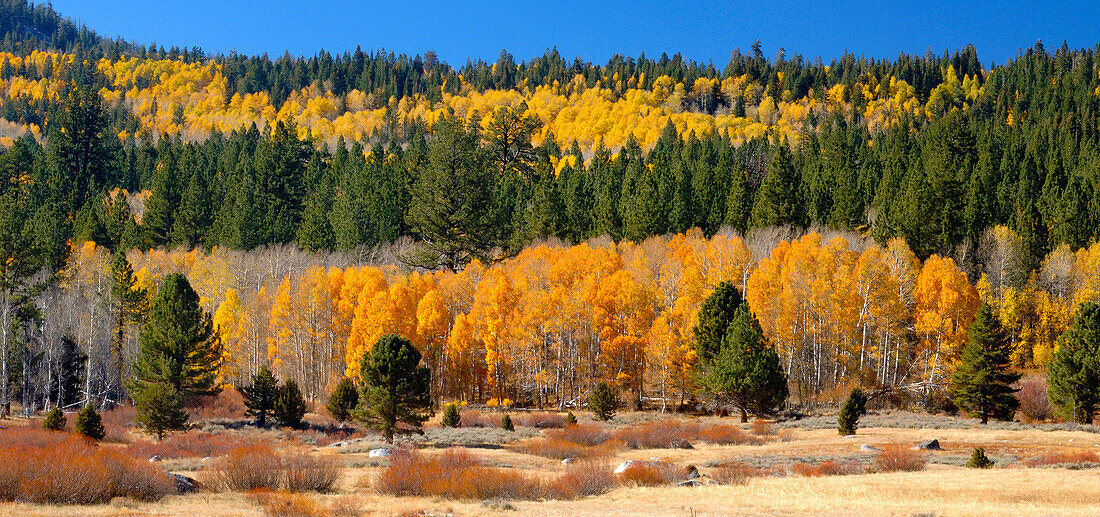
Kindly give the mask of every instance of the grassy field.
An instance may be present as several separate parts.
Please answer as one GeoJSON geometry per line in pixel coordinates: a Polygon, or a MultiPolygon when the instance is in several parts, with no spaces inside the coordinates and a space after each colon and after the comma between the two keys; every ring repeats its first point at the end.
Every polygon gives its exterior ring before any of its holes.
{"type": "MultiPolygon", "coordinates": [[[[780,423],[763,429],[742,426],[747,435],[762,436],[763,445],[716,445],[692,441],[693,449],[635,449],[621,447],[594,460],[608,469],[626,460],[660,460],[680,467],[694,465],[706,481],[724,463],[737,462],[765,471],[739,485],[712,484],[696,487],[617,485],[605,494],[564,501],[472,500],[420,496],[396,497],[379,493],[377,480],[390,460],[367,457],[369,449],[379,442],[370,434],[351,440],[346,447],[306,446],[289,434],[265,430],[282,447],[328,456],[345,466],[332,493],[304,493],[294,497],[294,506],[281,515],[536,515],[559,516],[614,515],[678,516],[743,515],[1098,515],[1100,507],[1100,466],[1089,453],[1100,454],[1100,435],[1094,427],[1006,425],[983,427],[970,420],[902,413],[869,416],[856,437],[840,437],[835,430],[809,421],[780,423]],[[882,449],[892,444],[910,445],[933,438],[940,441],[943,450],[920,452],[928,466],[917,472],[874,472],[876,451],[861,452],[862,444],[882,449]],[[792,465],[815,464],[832,460],[866,467],[867,473],[814,477],[797,474],[792,465]],[[963,467],[973,448],[981,446],[998,465],[982,471],[963,467]],[[1036,458],[1065,455],[1073,461],[1045,466],[1036,458]],[[923,419],[928,428],[912,426],[923,419]]],[[[204,492],[169,496],[152,503],[120,499],[96,506],[47,506],[9,503],[0,507],[4,515],[115,515],[256,516],[280,514],[261,505],[256,494],[204,492]]],[[[500,430],[477,428],[449,429],[433,427],[415,445],[427,457],[443,454],[448,445],[461,444],[484,465],[534,478],[554,478],[569,468],[558,460],[519,452],[513,445],[554,431],[523,428],[503,439],[500,430]]],[[[210,458],[164,459],[163,466],[202,481],[209,473],[210,458]]],[[[656,417],[652,414],[626,414],[604,428],[613,435],[656,417]]],[[[701,426],[735,424],[727,419],[687,419],[701,426]]],[[[225,432],[262,434],[255,431],[237,429],[225,432]]]]}

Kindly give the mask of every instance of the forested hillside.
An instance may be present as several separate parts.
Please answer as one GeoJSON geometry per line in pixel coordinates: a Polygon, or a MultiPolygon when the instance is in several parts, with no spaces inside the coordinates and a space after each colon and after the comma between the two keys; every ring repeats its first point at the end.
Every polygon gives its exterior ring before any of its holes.
{"type": "Polygon", "coordinates": [[[384,333],[408,336],[432,368],[434,400],[508,401],[555,406],[576,400],[601,378],[641,400],[679,403],[696,395],[692,330],[701,301],[723,280],[736,284],[779,353],[798,403],[835,400],[854,384],[917,391],[936,404],[980,302],[991,303],[1013,338],[1015,368],[1043,368],[1079,303],[1100,297],[1100,130],[1100,48],[1046,50],[1041,42],[1003,65],[982,64],[973,48],[880,61],[848,54],[829,63],[780,52],[767,59],[758,43],[719,66],[674,57],[614,57],[602,65],[560,56],[555,49],[523,62],[503,51],[497,61],[451,66],[429,52],[414,57],[378,51],[320,52],[312,57],[216,55],[106,40],[43,7],[4,0],[0,62],[0,269],[3,403],[15,395],[30,409],[88,399],[107,405],[123,400],[143,312],[167,273],[185,272],[227,346],[221,380],[239,384],[266,363],[320,401],[343,375],[356,376],[363,352],[384,333]]]}

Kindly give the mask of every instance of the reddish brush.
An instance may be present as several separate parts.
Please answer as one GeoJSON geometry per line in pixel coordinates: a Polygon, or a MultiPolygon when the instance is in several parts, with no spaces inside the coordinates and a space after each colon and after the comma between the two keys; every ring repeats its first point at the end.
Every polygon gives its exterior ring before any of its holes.
{"type": "Polygon", "coordinates": [[[719,445],[758,445],[763,444],[765,440],[757,436],[750,435],[734,425],[712,425],[703,427],[699,430],[698,437],[703,442],[719,445]]]}
{"type": "Polygon", "coordinates": [[[766,471],[752,467],[740,462],[731,462],[717,466],[712,473],[712,478],[719,483],[731,485],[741,485],[747,483],[750,478],[754,477],[758,477],[766,475],[766,471]]]}
{"type": "Polygon", "coordinates": [[[680,448],[695,438],[699,432],[699,424],[678,420],[659,420],[621,429],[615,433],[615,437],[621,440],[634,449],[654,448],[680,448]]]}
{"type": "Polygon", "coordinates": [[[1091,452],[1083,451],[1077,451],[1073,452],[1065,452],[1033,457],[1024,460],[1025,465],[1032,467],[1039,467],[1051,465],[1068,465],[1086,463],[1100,463],[1100,455],[1091,452]]]}
{"type": "Polygon", "coordinates": [[[926,465],[926,461],[920,452],[909,448],[904,445],[886,445],[883,451],[878,454],[875,459],[876,466],[880,472],[902,472],[919,471],[924,469],[926,465]]]}
{"type": "Polygon", "coordinates": [[[186,433],[170,435],[160,442],[153,442],[146,440],[139,440],[130,445],[126,450],[136,457],[145,458],[156,456],[163,458],[196,458],[222,456],[232,450],[247,444],[243,439],[230,435],[194,431],[186,433]]]}
{"type": "Polygon", "coordinates": [[[852,462],[843,463],[833,460],[829,460],[817,464],[807,463],[797,463],[791,466],[790,470],[794,474],[806,477],[817,477],[856,474],[862,472],[862,467],[856,463],[852,462]]]}

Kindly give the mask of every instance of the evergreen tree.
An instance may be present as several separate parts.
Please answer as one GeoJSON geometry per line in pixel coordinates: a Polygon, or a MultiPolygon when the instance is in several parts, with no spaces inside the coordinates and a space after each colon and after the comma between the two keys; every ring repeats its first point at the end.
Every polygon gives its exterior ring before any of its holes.
{"type": "Polygon", "coordinates": [[[66,419],[60,407],[55,407],[49,412],[48,412],[43,422],[43,430],[50,431],[60,432],[65,431],[67,423],[66,419]]]}
{"type": "Polygon", "coordinates": [[[608,421],[614,416],[618,403],[616,396],[606,381],[601,380],[595,384],[589,395],[589,409],[599,420],[608,421]]]}
{"type": "Polygon", "coordinates": [[[88,404],[79,412],[74,423],[74,430],[77,434],[99,441],[103,439],[105,435],[105,431],[102,422],[101,417],[96,411],[92,405],[88,404]]]}
{"type": "Polygon", "coordinates": [[[1011,420],[1020,402],[1012,395],[1016,390],[1011,386],[1020,379],[1020,374],[1009,372],[1011,348],[1011,343],[992,306],[983,303],[969,329],[968,341],[963,348],[960,362],[952,378],[953,382],[951,393],[957,406],[978,415],[984,425],[991,418],[999,420],[1011,420]]]}
{"type": "Polygon", "coordinates": [[[712,361],[717,355],[721,349],[723,339],[732,320],[738,308],[745,303],[740,292],[731,282],[723,281],[717,287],[714,292],[705,299],[699,310],[698,319],[693,331],[697,356],[702,364],[712,361]]]}
{"type": "Polygon", "coordinates": [[[788,395],[787,379],[779,360],[778,354],[765,337],[757,319],[753,316],[747,303],[742,303],[736,310],[721,341],[721,348],[711,361],[706,362],[701,379],[702,386],[717,396],[720,402],[728,402],[741,411],[741,422],[747,422],[748,412],[760,416],[775,413],[786,400],[788,395]]]}
{"type": "Polygon", "coordinates": [[[500,426],[503,430],[510,431],[516,431],[512,420],[509,415],[506,414],[502,417],[500,426]]]}
{"type": "Polygon", "coordinates": [[[433,269],[440,268],[457,271],[472,259],[491,261],[493,250],[504,244],[500,221],[493,207],[494,173],[485,154],[478,144],[478,134],[473,130],[467,130],[460,119],[449,117],[437,122],[435,141],[431,144],[429,163],[417,179],[411,192],[411,200],[406,219],[409,225],[422,241],[420,250],[405,259],[409,264],[433,269]]]}
{"type": "Polygon", "coordinates": [[[265,427],[267,420],[267,415],[274,410],[276,397],[278,393],[278,382],[268,367],[265,365],[252,377],[250,385],[241,387],[240,391],[246,407],[246,415],[255,418],[257,427],[265,427]]]}
{"type": "Polygon", "coordinates": [[[448,427],[456,428],[460,426],[461,422],[461,416],[457,404],[452,403],[447,405],[443,416],[441,420],[441,426],[448,427]]]}
{"type": "Polygon", "coordinates": [[[756,194],[751,214],[751,226],[755,228],[780,225],[789,225],[799,227],[803,225],[804,213],[801,191],[801,181],[798,173],[794,166],[788,144],[784,141],[778,145],[770,163],[767,168],[767,172],[756,194]]]}
{"type": "Polygon", "coordinates": [[[1048,365],[1048,396],[1051,403],[1059,407],[1066,417],[1080,423],[1089,424],[1093,423],[1093,415],[1100,400],[1100,305],[1087,301],[1078,307],[1076,316],[1072,324],[1058,339],[1058,346],[1048,365]]]}
{"type": "Polygon", "coordinates": [[[296,382],[292,380],[287,380],[276,392],[273,408],[273,413],[277,421],[283,426],[294,428],[301,427],[303,419],[307,410],[306,403],[296,382]]]}
{"type": "Polygon", "coordinates": [[[387,443],[393,443],[394,435],[398,433],[421,432],[420,427],[430,416],[431,400],[430,396],[431,374],[427,367],[420,366],[421,354],[407,339],[390,334],[381,337],[362,359],[360,377],[363,383],[359,409],[355,416],[370,427],[381,430],[387,443]]]}
{"type": "Polygon", "coordinates": [[[987,457],[983,448],[979,447],[974,449],[971,456],[966,464],[966,467],[971,468],[986,469],[994,467],[994,462],[987,457]]]}
{"type": "Polygon", "coordinates": [[[575,415],[569,410],[564,418],[563,425],[567,426],[572,425],[577,425],[577,419],[575,415]]]}
{"type": "Polygon", "coordinates": [[[194,396],[218,393],[219,389],[216,383],[218,369],[222,356],[222,346],[213,328],[210,315],[199,306],[199,298],[188,282],[185,276],[179,273],[171,273],[164,278],[164,282],[150,308],[148,317],[140,335],[140,353],[132,365],[134,375],[126,385],[135,401],[140,398],[141,391],[155,383],[167,383],[186,400],[194,396]]]}
{"type": "Polygon", "coordinates": [[[149,385],[139,393],[135,400],[136,413],[135,418],[136,423],[147,432],[156,435],[159,441],[170,431],[183,430],[187,428],[189,417],[184,408],[185,401],[181,392],[177,391],[171,384],[164,382],[157,382],[149,385]]]}
{"type": "Polygon", "coordinates": [[[124,378],[124,359],[123,354],[127,339],[127,330],[130,324],[139,322],[146,309],[145,305],[147,298],[145,289],[137,287],[137,281],[132,268],[124,252],[120,249],[115,253],[112,263],[111,309],[113,314],[112,330],[110,346],[110,355],[113,374],[117,375],[116,382],[122,382],[124,378]]]}
{"type": "Polygon", "coordinates": [[[331,416],[338,421],[343,422],[349,420],[359,401],[359,393],[353,382],[350,378],[344,377],[337,385],[332,393],[326,406],[331,416]]]}
{"type": "Polygon", "coordinates": [[[866,406],[867,398],[861,389],[857,387],[852,390],[849,396],[842,406],[838,415],[838,431],[842,436],[853,435],[857,432],[859,419],[866,411],[866,406]]]}

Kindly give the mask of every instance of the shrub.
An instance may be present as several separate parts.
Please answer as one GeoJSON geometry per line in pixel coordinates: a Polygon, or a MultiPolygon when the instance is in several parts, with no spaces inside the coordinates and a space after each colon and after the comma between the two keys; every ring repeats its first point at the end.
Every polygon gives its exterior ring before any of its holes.
{"type": "Polygon", "coordinates": [[[307,411],[306,403],[296,382],[292,380],[287,380],[284,385],[277,389],[273,407],[273,413],[277,421],[284,426],[294,428],[300,428],[302,425],[302,421],[307,411]]]}
{"type": "Polygon", "coordinates": [[[101,440],[105,437],[105,432],[100,415],[95,410],[90,403],[79,412],[74,424],[74,431],[79,434],[97,441],[101,440]]]}
{"type": "Polygon", "coordinates": [[[979,447],[974,449],[970,458],[966,464],[966,467],[982,469],[992,468],[994,466],[994,462],[987,457],[983,448],[979,447]]]}
{"type": "Polygon", "coordinates": [[[838,416],[838,424],[837,428],[840,435],[854,435],[858,427],[859,418],[866,412],[866,408],[867,398],[861,389],[857,387],[852,389],[851,393],[840,409],[838,416]]]}
{"type": "Polygon", "coordinates": [[[478,411],[470,410],[470,411],[460,411],[460,427],[471,428],[496,428],[500,422],[493,417],[478,411]]]}
{"type": "Polygon", "coordinates": [[[1059,453],[1033,457],[1024,460],[1024,464],[1030,467],[1038,467],[1054,465],[1072,465],[1086,463],[1100,463],[1100,455],[1091,452],[1083,451],[1059,453]]]}
{"type": "Polygon", "coordinates": [[[875,459],[875,464],[879,472],[895,472],[902,471],[906,472],[923,470],[926,464],[924,457],[919,451],[914,450],[902,445],[893,444],[885,446],[883,451],[878,454],[875,459]]]}
{"type": "Polygon", "coordinates": [[[526,440],[509,447],[517,452],[555,459],[604,457],[612,455],[620,449],[621,443],[613,441],[594,446],[586,445],[558,438],[548,437],[526,440]]]}
{"type": "Polygon", "coordinates": [[[136,409],[130,405],[117,405],[109,410],[105,411],[100,414],[105,431],[104,441],[115,443],[128,443],[130,440],[130,431],[136,427],[136,409]]]}
{"type": "Polygon", "coordinates": [[[700,427],[698,434],[698,439],[704,442],[717,445],[760,445],[764,443],[762,438],[748,434],[738,427],[734,425],[710,425],[700,427]]]}
{"type": "Polygon", "coordinates": [[[855,462],[841,462],[833,460],[828,460],[817,464],[802,462],[793,464],[790,469],[793,474],[805,477],[816,477],[857,474],[862,472],[862,466],[855,462]]]}
{"type": "Polygon", "coordinates": [[[258,491],[253,493],[252,497],[263,510],[265,515],[271,517],[312,517],[326,515],[314,502],[311,498],[303,494],[298,494],[285,491],[258,491]]]}
{"type": "Polygon", "coordinates": [[[503,429],[507,431],[515,431],[514,425],[509,415],[506,414],[502,417],[500,426],[502,430],[503,429]]]}
{"type": "Polygon", "coordinates": [[[1014,394],[1019,402],[1018,410],[1027,422],[1039,422],[1051,419],[1053,415],[1053,410],[1048,395],[1046,382],[1041,379],[1034,378],[1022,381],[1019,385],[1019,390],[1014,394]]]}
{"type": "Polygon", "coordinates": [[[684,469],[670,463],[658,461],[647,461],[645,462],[635,462],[628,465],[618,476],[620,483],[628,485],[643,486],[661,486],[686,479],[689,469],[684,469]]]}
{"type": "Polygon", "coordinates": [[[634,426],[624,428],[616,431],[615,437],[623,442],[628,446],[635,449],[654,448],[682,448],[698,435],[700,427],[696,424],[680,420],[668,419],[649,422],[634,426]]]}
{"type": "Polygon", "coordinates": [[[284,488],[293,492],[304,491],[327,492],[331,490],[339,477],[341,470],[336,458],[302,452],[284,454],[281,459],[286,478],[284,488]]]}
{"type": "Polygon", "coordinates": [[[247,491],[259,489],[275,490],[279,489],[282,476],[282,466],[280,458],[276,453],[273,448],[267,445],[245,445],[234,449],[210,466],[212,471],[209,478],[209,485],[219,491],[247,491]]]}
{"type": "Polygon", "coordinates": [[[221,390],[217,395],[205,395],[194,397],[194,405],[187,410],[192,420],[237,420],[245,418],[246,409],[243,397],[239,391],[230,385],[221,390]]]}
{"type": "Polygon", "coordinates": [[[593,388],[588,399],[589,409],[599,419],[605,421],[610,420],[614,415],[618,402],[613,392],[606,381],[600,380],[593,388]]]}
{"type": "Polygon", "coordinates": [[[583,445],[592,446],[601,444],[609,440],[612,437],[598,425],[590,424],[584,425],[573,425],[561,429],[548,432],[548,437],[564,440],[583,445]]]}
{"type": "Polygon", "coordinates": [[[564,418],[563,426],[576,425],[578,422],[576,417],[572,411],[568,411],[564,418]]]}
{"type": "Polygon", "coordinates": [[[131,457],[111,448],[95,446],[93,442],[82,437],[33,429],[3,430],[3,445],[0,449],[0,500],[29,502],[41,504],[96,504],[105,503],[116,497],[128,497],[145,501],[156,500],[176,490],[175,483],[157,466],[146,461],[131,457]]]}
{"type": "Polygon", "coordinates": [[[445,427],[457,428],[461,423],[461,416],[457,404],[451,403],[453,404],[448,404],[441,420],[441,425],[445,427]]]}
{"type": "Polygon", "coordinates": [[[276,490],[301,491],[329,491],[334,485],[342,470],[336,459],[299,452],[278,453],[268,445],[254,444],[235,448],[210,467],[209,485],[217,490],[226,491],[276,490]]]}
{"type": "Polygon", "coordinates": [[[336,420],[341,422],[348,421],[351,417],[353,411],[358,405],[359,398],[357,389],[351,379],[347,377],[343,377],[337,385],[330,397],[326,407],[330,415],[336,420]]]}
{"type": "Polygon", "coordinates": [[[567,418],[557,413],[549,412],[533,412],[517,416],[515,420],[520,425],[526,427],[542,429],[553,429],[565,427],[567,418]]]}
{"type": "Polygon", "coordinates": [[[569,465],[563,473],[546,484],[543,491],[545,497],[549,499],[566,500],[576,499],[582,497],[600,495],[609,491],[614,486],[614,478],[611,468],[607,464],[591,460],[582,460],[569,465]]]}
{"type": "Polygon", "coordinates": [[[752,433],[761,437],[767,437],[774,436],[776,432],[774,424],[769,421],[761,419],[756,419],[750,425],[752,433]]]}
{"type": "Polygon", "coordinates": [[[742,485],[748,482],[749,478],[763,476],[767,473],[764,470],[752,467],[740,462],[731,462],[717,466],[714,470],[711,477],[716,481],[722,484],[733,485],[742,485]]]}
{"type": "Polygon", "coordinates": [[[187,433],[175,434],[155,443],[144,440],[136,441],[126,449],[132,456],[140,458],[149,458],[156,456],[163,458],[198,458],[223,456],[233,450],[246,444],[241,438],[231,435],[193,431],[187,433]]]}
{"type": "Polygon", "coordinates": [[[49,412],[47,414],[43,422],[43,429],[47,431],[61,432],[65,431],[67,423],[66,419],[60,407],[55,407],[49,412]]]}

